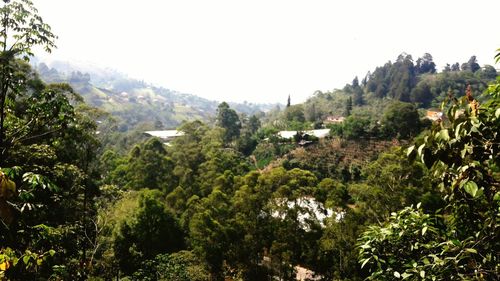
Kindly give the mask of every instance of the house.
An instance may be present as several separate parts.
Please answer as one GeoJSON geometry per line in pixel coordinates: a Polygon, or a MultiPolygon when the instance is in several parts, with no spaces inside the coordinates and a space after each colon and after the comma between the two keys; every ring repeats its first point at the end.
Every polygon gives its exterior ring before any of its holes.
{"type": "Polygon", "coordinates": [[[345,118],[346,117],[341,116],[337,116],[329,115],[331,116],[327,116],[323,122],[327,124],[338,124],[344,122],[345,118]]]}
{"type": "Polygon", "coordinates": [[[440,110],[432,109],[428,109],[426,113],[426,118],[431,120],[433,121],[442,120],[443,114],[440,110]]]}

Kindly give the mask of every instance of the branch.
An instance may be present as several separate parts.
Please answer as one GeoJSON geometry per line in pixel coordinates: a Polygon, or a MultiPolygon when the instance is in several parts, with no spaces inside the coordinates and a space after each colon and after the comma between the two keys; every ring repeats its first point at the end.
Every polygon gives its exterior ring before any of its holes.
{"type": "Polygon", "coordinates": [[[45,136],[46,135],[54,133],[61,130],[61,128],[59,129],[57,129],[45,132],[38,135],[33,136],[26,138],[23,139],[23,138],[18,139],[19,142],[23,142],[29,140],[34,139],[45,136]]]}

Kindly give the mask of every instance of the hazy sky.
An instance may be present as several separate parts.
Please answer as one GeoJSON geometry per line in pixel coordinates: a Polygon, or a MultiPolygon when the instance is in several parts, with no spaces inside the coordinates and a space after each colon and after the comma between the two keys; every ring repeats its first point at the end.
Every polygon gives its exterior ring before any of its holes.
{"type": "Polygon", "coordinates": [[[431,53],[440,70],[445,63],[464,62],[476,54],[480,64],[493,64],[494,49],[500,48],[500,29],[498,19],[500,0],[452,1],[446,0],[392,1],[379,0],[331,1],[255,0],[244,1],[232,0],[177,0],[34,0],[35,5],[44,19],[59,37],[57,41],[58,48],[49,57],[53,59],[78,60],[116,69],[137,78],[176,90],[218,100],[285,103],[288,95],[292,96],[292,103],[303,101],[316,90],[329,90],[342,87],[357,75],[363,77],[367,71],[396,58],[402,52],[412,53],[414,60],[426,52],[431,53]]]}

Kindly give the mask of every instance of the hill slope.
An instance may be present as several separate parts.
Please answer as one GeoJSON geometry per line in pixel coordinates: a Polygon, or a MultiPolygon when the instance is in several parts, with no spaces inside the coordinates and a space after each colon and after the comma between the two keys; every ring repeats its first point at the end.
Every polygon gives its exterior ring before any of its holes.
{"type": "MultiPolygon", "coordinates": [[[[124,74],[114,70],[101,68],[86,64],[82,64],[59,61],[54,61],[49,64],[42,62],[35,62],[34,67],[45,82],[67,82],[91,105],[102,109],[119,118],[122,130],[126,130],[142,123],[155,124],[156,129],[177,127],[182,121],[204,120],[210,120],[215,114],[219,102],[199,97],[195,95],[182,93],[134,79],[128,77],[124,74]]],[[[230,103],[238,112],[249,115],[267,111],[277,106],[273,104],[254,104],[246,103],[230,103]]]]}

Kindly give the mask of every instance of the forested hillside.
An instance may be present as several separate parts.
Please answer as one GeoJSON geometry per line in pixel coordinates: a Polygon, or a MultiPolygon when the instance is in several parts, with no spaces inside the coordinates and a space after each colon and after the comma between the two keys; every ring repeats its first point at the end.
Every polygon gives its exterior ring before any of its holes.
{"type": "MultiPolygon", "coordinates": [[[[121,132],[130,130],[138,126],[159,129],[174,128],[184,121],[205,120],[214,116],[218,103],[190,94],[186,94],[150,84],[146,82],[131,78],[124,74],[114,70],[102,68],[88,64],[59,61],[54,61],[48,64],[43,62],[34,63],[35,68],[42,80],[48,83],[68,83],[83,97],[88,104],[108,112],[117,119],[121,132]]],[[[244,102],[246,103],[229,103],[241,113],[249,115],[262,113],[274,108],[275,104],[255,104],[244,102]]]]}
{"type": "MultiPolygon", "coordinates": [[[[500,274],[500,140],[500,80],[492,66],[479,67],[474,57],[462,65],[454,63],[439,73],[428,53],[415,61],[405,54],[375,70],[360,81],[356,78],[343,89],[327,92],[317,92],[304,104],[291,104],[263,113],[245,114],[224,101],[217,105],[213,116],[198,112],[179,124],[175,137],[162,139],[145,135],[142,130],[151,127],[120,128],[114,117],[134,123],[157,121],[175,125],[179,100],[198,102],[199,98],[177,94],[136,81],[103,76],[94,82],[91,75],[75,72],[69,77],[51,68],[39,66],[35,69],[29,63],[35,45],[49,51],[55,48],[56,37],[29,0],[4,1],[1,8],[0,59],[0,280],[174,280],[178,281],[277,280],[500,280],[500,274]],[[427,115],[428,107],[443,115],[427,115]]],[[[500,48],[496,57],[500,62],[500,48]]]]}

